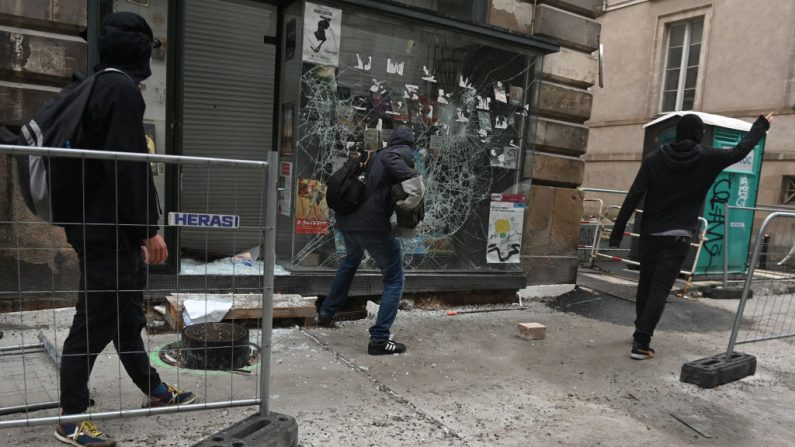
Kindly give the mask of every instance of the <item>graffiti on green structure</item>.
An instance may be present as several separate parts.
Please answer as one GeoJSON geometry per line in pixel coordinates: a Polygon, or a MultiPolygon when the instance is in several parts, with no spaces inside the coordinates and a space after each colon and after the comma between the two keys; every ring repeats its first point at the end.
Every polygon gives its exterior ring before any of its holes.
{"type": "Polygon", "coordinates": [[[724,246],[724,228],[726,216],[724,214],[724,207],[729,201],[731,193],[731,179],[727,177],[715,182],[708,194],[707,200],[708,206],[706,217],[708,221],[707,240],[704,244],[703,248],[708,256],[707,270],[713,266],[713,262],[720,262],[722,253],[724,246]]]}

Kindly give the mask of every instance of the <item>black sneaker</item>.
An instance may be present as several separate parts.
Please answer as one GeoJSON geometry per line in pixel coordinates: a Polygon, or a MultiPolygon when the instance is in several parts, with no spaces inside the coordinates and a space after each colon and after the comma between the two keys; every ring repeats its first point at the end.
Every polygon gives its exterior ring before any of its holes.
{"type": "Polygon", "coordinates": [[[406,351],[406,347],[404,344],[389,340],[382,342],[377,342],[370,340],[368,347],[368,354],[373,355],[385,355],[398,354],[402,353],[406,351]]]}
{"type": "Polygon", "coordinates": [[[98,429],[90,420],[86,420],[79,423],[66,423],[57,425],[54,434],[55,438],[60,441],[67,444],[78,447],[84,446],[97,447],[114,447],[117,445],[116,441],[109,437],[98,429]]]}
{"type": "Polygon", "coordinates": [[[333,318],[334,317],[326,317],[318,315],[316,319],[316,326],[324,328],[336,329],[338,327],[333,318]]]}
{"type": "Polygon", "coordinates": [[[632,359],[639,360],[645,360],[654,357],[655,351],[646,344],[642,344],[634,341],[630,356],[632,359]]]}

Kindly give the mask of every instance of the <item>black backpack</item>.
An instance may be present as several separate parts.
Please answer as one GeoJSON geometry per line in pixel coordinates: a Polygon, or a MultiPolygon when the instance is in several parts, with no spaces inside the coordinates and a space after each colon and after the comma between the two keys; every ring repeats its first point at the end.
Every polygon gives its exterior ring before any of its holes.
{"type": "MultiPolygon", "coordinates": [[[[82,206],[82,175],[83,159],[53,156],[19,155],[17,158],[20,188],[24,201],[31,212],[43,220],[60,226],[78,222],[82,219],[79,212],[82,206]]],[[[108,68],[82,79],[77,79],[66,87],[34,114],[33,118],[20,129],[19,145],[54,148],[70,148],[79,140],[82,119],[92,94],[96,78],[102,74],[114,72],[122,74],[135,83],[125,72],[112,68],[108,68]]]]}
{"type": "Polygon", "coordinates": [[[357,159],[350,159],[345,162],[343,166],[333,173],[327,181],[326,202],[329,208],[340,214],[349,214],[356,210],[366,199],[364,178],[368,170],[371,157],[368,157],[365,162],[361,162],[357,159]]]}

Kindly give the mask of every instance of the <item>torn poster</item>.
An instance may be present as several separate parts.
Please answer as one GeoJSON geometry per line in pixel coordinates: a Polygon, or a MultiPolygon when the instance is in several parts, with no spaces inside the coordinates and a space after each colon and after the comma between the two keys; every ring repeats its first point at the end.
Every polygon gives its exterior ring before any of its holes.
{"type": "Polygon", "coordinates": [[[521,106],[524,102],[524,88],[517,86],[510,86],[509,93],[509,101],[511,105],[516,106],[521,106]]]}
{"type": "Polygon", "coordinates": [[[362,59],[358,53],[356,53],[357,60],[357,64],[355,68],[358,69],[365,71],[370,71],[372,66],[372,57],[368,55],[368,62],[365,64],[362,59]]]}
{"type": "Polygon", "coordinates": [[[287,216],[291,215],[292,190],[293,162],[281,162],[280,165],[278,199],[278,211],[280,215],[287,216]]]}
{"type": "Polygon", "coordinates": [[[491,121],[491,117],[490,112],[480,111],[477,112],[479,125],[480,129],[489,134],[493,130],[491,121]]]}
{"type": "Polygon", "coordinates": [[[386,71],[390,74],[397,74],[403,77],[405,62],[392,61],[392,59],[388,57],[387,62],[387,67],[386,71]]]}
{"type": "Polygon", "coordinates": [[[341,20],[342,10],[312,3],[306,1],[304,18],[303,61],[307,62],[333,66],[339,66],[339,54],[341,30],[341,20]]]}
{"type": "Polygon", "coordinates": [[[521,255],[521,247],[526,199],[523,195],[491,194],[487,247],[487,263],[520,263],[521,255]]]}
{"type": "Polygon", "coordinates": [[[424,81],[432,83],[436,83],[437,81],[435,77],[435,73],[431,70],[428,69],[427,66],[423,66],[423,71],[424,75],[422,78],[424,81]]]}
{"type": "Polygon", "coordinates": [[[296,210],[296,223],[295,232],[298,234],[327,234],[329,230],[329,214],[328,207],[325,200],[326,186],[321,181],[310,179],[297,179],[296,210]]]}
{"type": "Polygon", "coordinates": [[[494,90],[495,100],[503,103],[507,103],[507,97],[506,93],[505,88],[502,83],[498,81],[494,86],[494,90]]]}
{"type": "Polygon", "coordinates": [[[519,156],[519,147],[506,146],[504,147],[495,147],[490,150],[490,166],[497,167],[508,169],[516,169],[519,156]]]}

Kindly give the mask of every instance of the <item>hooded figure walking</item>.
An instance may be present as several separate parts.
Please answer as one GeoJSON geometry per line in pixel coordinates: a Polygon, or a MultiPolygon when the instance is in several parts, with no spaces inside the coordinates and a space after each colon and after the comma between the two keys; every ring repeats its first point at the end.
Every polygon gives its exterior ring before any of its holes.
{"type": "MultiPolygon", "coordinates": [[[[64,343],[60,372],[60,402],[63,416],[85,413],[89,405],[88,380],[96,358],[109,343],[113,343],[126,372],[144,395],[144,407],[190,404],[196,396],[163,382],[151,364],[140,333],[146,325],[143,303],[143,291],[146,286],[147,264],[161,264],[169,256],[166,244],[158,232],[159,204],[147,163],[85,160],[83,172],[74,173],[83,179],[83,204],[78,212],[84,217],[82,223],[64,226],[67,240],[77,253],[80,269],[80,282],[78,300],[70,332],[64,343]]],[[[138,84],[151,75],[149,64],[153,48],[159,45],[146,21],[135,13],[117,12],[104,18],[98,38],[99,62],[92,94],[82,118],[75,147],[146,154],[147,150],[143,121],[145,106],[138,84]]],[[[65,422],[57,425],[54,435],[59,441],[76,446],[114,447],[116,442],[101,432],[89,418],[80,422],[65,422]]],[[[97,398],[108,398],[107,393],[99,389],[97,398]]]]}
{"type": "Polygon", "coordinates": [[[698,231],[698,220],[708,190],[722,170],[743,159],[767,132],[773,119],[772,112],[766,116],[759,116],[746,136],[732,149],[717,149],[701,144],[705,129],[701,118],[694,114],[684,115],[677,124],[675,141],[662,147],[645,157],[616,219],[609,241],[611,247],[619,247],[627,222],[644,196],[645,202],[641,224],[639,247],[640,273],[636,297],[636,312],[634,340],[630,355],[631,359],[642,360],[652,358],[656,352],[650,347],[651,338],[662,314],[670,291],[689,251],[691,241],[698,231]]]}

